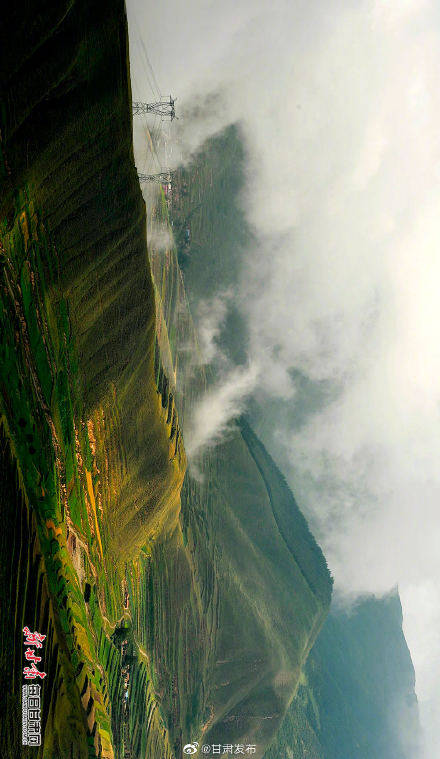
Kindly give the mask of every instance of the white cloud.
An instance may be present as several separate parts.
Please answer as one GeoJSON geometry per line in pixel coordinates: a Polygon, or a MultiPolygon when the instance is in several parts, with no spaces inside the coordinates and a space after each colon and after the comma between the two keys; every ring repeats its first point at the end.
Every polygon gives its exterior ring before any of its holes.
{"type": "Polygon", "coordinates": [[[204,364],[210,364],[214,361],[224,364],[226,359],[222,353],[219,344],[219,339],[227,314],[232,295],[231,290],[227,290],[218,293],[215,297],[209,300],[201,300],[198,304],[196,316],[196,325],[199,342],[201,358],[204,364]]]}
{"type": "Polygon", "coordinates": [[[188,430],[185,437],[186,450],[190,460],[196,460],[201,451],[216,444],[225,437],[230,430],[234,420],[241,414],[246,400],[254,389],[258,374],[258,369],[256,365],[250,365],[249,367],[230,370],[215,383],[205,394],[192,412],[188,430]]]}

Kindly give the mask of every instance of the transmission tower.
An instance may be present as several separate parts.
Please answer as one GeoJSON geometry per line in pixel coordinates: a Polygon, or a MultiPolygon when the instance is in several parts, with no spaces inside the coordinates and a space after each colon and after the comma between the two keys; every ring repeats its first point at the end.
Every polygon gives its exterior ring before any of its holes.
{"type": "Polygon", "coordinates": [[[165,183],[170,182],[171,178],[171,172],[162,172],[155,174],[150,174],[138,173],[139,182],[144,183],[150,182],[165,183]]]}
{"type": "Polygon", "coordinates": [[[138,115],[153,114],[160,115],[164,120],[169,118],[171,122],[176,117],[175,110],[175,100],[170,95],[168,100],[162,97],[160,101],[149,103],[145,103],[136,101],[132,103],[133,115],[138,115]]]}

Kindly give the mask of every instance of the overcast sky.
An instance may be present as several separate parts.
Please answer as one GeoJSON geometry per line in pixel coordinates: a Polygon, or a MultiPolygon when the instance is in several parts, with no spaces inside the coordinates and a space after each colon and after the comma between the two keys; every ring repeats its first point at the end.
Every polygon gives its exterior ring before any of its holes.
{"type": "MultiPolygon", "coordinates": [[[[177,95],[180,108],[220,91],[218,105],[185,134],[191,147],[229,123],[240,122],[247,152],[247,185],[241,202],[257,242],[243,262],[243,275],[234,296],[247,320],[250,334],[249,367],[235,368],[208,401],[217,407],[219,429],[253,389],[293,405],[300,402],[292,368],[312,385],[335,390],[299,427],[277,424],[273,442],[282,452],[294,491],[319,535],[340,592],[351,596],[367,591],[382,593],[398,583],[403,606],[405,631],[416,669],[417,689],[428,742],[427,758],[440,757],[440,550],[440,36],[440,15],[435,3],[428,0],[315,1],[250,0],[209,3],[204,0],[144,2],[129,0],[134,96],[149,98],[152,77],[142,56],[140,38],[144,43],[161,90],[177,95]]],[[[212,307],[224,318],[220,293],[212,307]]],[[[196,438],[186,444],[197,448],[202,442],[196,438]]]]}

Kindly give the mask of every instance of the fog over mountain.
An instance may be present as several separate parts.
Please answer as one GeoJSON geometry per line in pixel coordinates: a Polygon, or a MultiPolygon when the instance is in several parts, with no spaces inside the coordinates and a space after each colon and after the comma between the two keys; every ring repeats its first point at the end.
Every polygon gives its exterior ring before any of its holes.
{"type": "MultiPolygon", "coordinates": [[[[248,367],[225,367],[213,392],[220,433],[251,392],[273,415],[273,430],[264,425],[265,441],[275,453],[330,562],[338,593],[350,599],[364,592],[384,593],[398,583],[403,606],[405,634],[413,657],[429,758],[439,755],[440,694],[440,562],[439,475],[440,435],[440,256],[440,10],[428,0],[285,2],[279,0],[214,4],[201,0],[147,4],[129,0],[134,98],[150,98],[151,74],[144,61],[143,42],[162,90],[177,95],[180,111],[198,114],[177,124],[186,151],[190,151],[230,123],[239,123],[245,146],[247,174],[241,204],[255,241],[243,257],[234,302],[246,320],[249,335],[248,367]]],[[[215,439],[216,429],[201,440],[196,423],[188,451],[215,439]]],[[[225,317],[220,290],[213,302],[219,321],[225,317]]],[[[208,324],[214,337],[219,325],[208,324]]]]}

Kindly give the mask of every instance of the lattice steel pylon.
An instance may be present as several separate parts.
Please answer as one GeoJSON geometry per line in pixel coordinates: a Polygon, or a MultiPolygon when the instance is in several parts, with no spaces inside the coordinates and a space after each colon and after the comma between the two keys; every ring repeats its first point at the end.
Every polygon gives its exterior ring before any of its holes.
{"type": "Polygon", "coordinates": [[[132,103],[133,114],[134,116],[138,115],[153,114],[160,115],[164,120],[169,118],[171,122],[176,117],[175,108],[175,101],[170,94],[169,99],[162,98],[158,102],[147,103],[136,101],[132,103]]]}
{"type": "Polygon", "coordinates": [[[140,182],[146,182],[169,183],[171,180],[171,174],[168,170],[168,172],[162,172],[155,174],[150,174],[138,173],[138,177],[140,182]]]}

